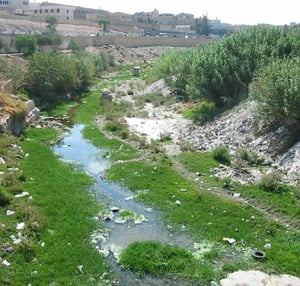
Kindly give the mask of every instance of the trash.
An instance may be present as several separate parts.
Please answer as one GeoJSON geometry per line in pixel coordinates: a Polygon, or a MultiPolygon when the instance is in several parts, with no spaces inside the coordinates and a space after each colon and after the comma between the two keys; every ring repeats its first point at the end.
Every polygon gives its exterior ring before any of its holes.
{"type": "Polygon", "coordinates": [[[41,244],[41,247],[45,247],[45,242],[41,242],[40,246],[41,244]]]}
{"type": "Polygon", "coordinates": [[[18,224],[17,223],[16,229],[19,230],[23,230],[25,228],[25,224],[26,223],[22,222],[18,224]]]}
{"type": "Polygon", "coordinates": [[[15,249],[11,246],[8,247],[4,249],[6,253],[12,253],[14,250],[15,249]]]}
{"type": "Polygon", "coordinates": [[[11,235],[10,237],[13,241],[13,244],[20,244],[22,242],[22,238],[23,238],[21,233],[19,231],[18,236],[18,237],[17,239],[15,235],[11,235]]]}
{"type": "Polygon", "coordinates": [[[233,198],[239,198],[240,197],[240,193],[234,193],[233,196],[233,198]]]}
{"type": "Polygon", "coordinates": [[[266,243],[264,246],[265,249],[270,249],[271,248],[271,244],[270,243],[266,243]]]}
{"type": "Polygon", "coordinates": [[[29,195],[29,193],[27,192],[22,192],[21,194],[17,194],[16,193],[15,198],[19,198],[24,197],[29,195]]]}
{"type": "Polygon", "coordinates": [[[175,204],[177,205],[181,205],[181,201],[177,200],[176,200],[175,204]]]}
{"type": "Polygon", "coordinates": [[[236,242],[237,241],[233,238],[229,238],[225,237],[224,236],[223,241],[227,242],[231,245],[234,245],[236,242]]]}
{"type": "Polygon", "coordinates": [[[265,258],[265,253],[263,251],[259,250],[251,250],[251,255],[258,260],[261,260],[265,258]]]}
{"type": "Polygon", "coordinates": [[[129,196],[125,198],[126,201],[131,200],[133,200],[134,196],[132,195],[133,196],[129,196]]]}
{"type": "Polygon", "coordinates": [[[3,260],[2,263],[2,264],[6,266],[10,266],[10,264],[7,260],[3,260]]]}
{"type": "Polygon", "coordinates": [[[6,213],[7,216],[11,216],[11,215],[15,214],[15,211],[9,210],[7,210],[6,213]]]}
{"type": "Polygon", "coordinates": [[[78,265],[80,266],[77,266],[79,270],[80,273],[83,273],[83,265],[78,265]]]}

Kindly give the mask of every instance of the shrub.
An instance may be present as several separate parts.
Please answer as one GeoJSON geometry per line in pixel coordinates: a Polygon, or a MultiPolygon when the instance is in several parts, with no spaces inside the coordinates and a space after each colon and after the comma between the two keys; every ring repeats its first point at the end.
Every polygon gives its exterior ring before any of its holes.
{"type": "Polygon", "coordinates": [[[257,78],[250,86],[250,94],[252,98],[258,102],[255,117],[256,115],[256,121],[261,127],[262,131],[267,131],[272,130],[280,126],[284,126],[289,132],[291,138],[295,141],[299,139],[300,123],[300,72],[300,58],[280,60],[275,60],[269,65],[260,70],[257,74],[257,78]]]}
{"type": "Polygon", "coordinates": [[[36,52],[37,44],[37,40],[35,36],[31,35],[17,35],[15,39],[15,47],[18,51],[23,53],[24,56],[28,56],[32,55],[36,52]]]}
{"type": "Polygon", "coordinates": [[[228,148],[225,146],[221,146],[223,145],[215,147],[212,151],[213,158],[217,161],[221,163],[228,164],[230,164],[231,160],[231,156],[230,156],[228,148]]]}
{"type": "Polygon", "coordinates": [[[1,188],[0,191],[0,206],[3,207],[9,204],[12,199],[12,195],[6,191],[7,190],[1,188]]]}
{"type": "Polygon", "coordinates": [[[264,161],[264,159],[258,156],[254,151],[246,149],[247,148],[242,148],[238,150],[237,154],[237,158],[248,163],[250,165],[254,165],[254,166],[262,164],[264,161]]]}
{"type": "Polygon", "coordinates": [[[264,190],[270,192],[278,193],[282,193],[285,192],[286,188],[282,183],[282,177],[280,172],[279,171],[275,171],[273,172],[264,174],[261,178],[260,183],[260,187],[264,190]]]}
{"type": "Polygon", "coordinates": [[[215,104],[213,102],[209,102],[203,101],[205,102],[200,103],[196,108],[192,110],[192,118],[194,122],[194,123],[201,124],[205,123],[205,122],[213,120],[214,116],[215,116],[216,112],[215,104]]]}

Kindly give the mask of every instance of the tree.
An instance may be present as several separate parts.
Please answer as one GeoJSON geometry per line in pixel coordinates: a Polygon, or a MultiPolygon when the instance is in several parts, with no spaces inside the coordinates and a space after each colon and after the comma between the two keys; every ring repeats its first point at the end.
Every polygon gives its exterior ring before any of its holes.
{"type": "Polygon", "coordinates": [[[106,19],[102,19],[98,21],[98,24],[100,28],[103,27],[102,30],[103,28],[103,32],[108,32],[108,26],[110,23],[110,21],[106,19]]]}
{"type": "Polygon", "coordinates": [[[31,55],[35,53],[36,51],[37,44],[37,40],[35,36],[31,35],[17,35],[15,39],[15,48],[16,48],[18,52],[22,52],[26,57],[31,55]]]}
{"type": "Polygon", "coordinates": [[[47,31],[43,33],[37,37],[37,43],[39,47],[40,51],[42,46],[51,46],[53,51],[56,51],[58,47],[61,43],[61,38],[57,32],[56,31],[57,21],[56,17],[52,16],[47,16],[46,19],[46,23],[48,23],[47,28],[48,26],[48,31],[47,31]]]}
{"type": "Polygon", "coordinates": [[[196,19],[195,25],[196,27],[196,32],[201,35],[205,35],[208,36],[209,34],[209,29],[208,20],[207,16],[203,16],[202,18],[196,19]]]}
{"type": "Polygon", "coordinates": [[[56,31],[56,27],[58,23],[57,18],[54,16],[47,16],[45,22],[46,20],[47,25],[48,24],[47,26],[50,32],[54,32],[56,31]]]}
{"type": "Polygon", "coordinates": [[[28,65],[28,71],[26,81],[25,89],[29,94],[30,97],[34,98],[41,108],[45,108],[50,105],[53,104],[62,99],[68,94],[72,94],[76,89],[78,81],[76,65],[72,57],[63,54],[53,53],[36,53],[31,57],[29,58],[28,65]]]}
{"type": "Polygon", "coordinates": [[[0,52],[1,50],[4,46],[4,42],[3,39],[0,38],[0,52]]]}

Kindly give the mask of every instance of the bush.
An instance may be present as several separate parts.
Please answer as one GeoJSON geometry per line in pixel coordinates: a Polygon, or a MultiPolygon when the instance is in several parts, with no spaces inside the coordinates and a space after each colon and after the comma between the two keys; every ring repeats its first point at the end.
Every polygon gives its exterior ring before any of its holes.
{"type": "Polygon", "coordinates": [[[29,35],[17,35],[15,39],[15,47],[18,51],[23,53],[24,56],[28,56],[32,55],[36,52],[37,44],[37,40],[35,36],[29,35]]]}
{"type": "Polygon", "coordinates": [[[4,207],[9,204],[13,197],[12,195],[7,192],[7,191],[1,188],[0,191],[0,207],[4,207]]]}
{"type": "Polygon", "coordinates": [[[276,171],[275,172],[264,174],[261,179],[260,183],[260,187],[264,190],[270,192],[278,193],[282,193],[286,191],[286,187],[282,184],[282,177],[280,172],[276,171]]]}
{"type": "Polygon", "coordinates": [[[262,131],[268,131],[283,126],[287,129],[290,135],[295,141],[299,139],[300,129],[300,58],[280,60],[275,60],[269,65],[260,70],[257,74],[257,78],[250,86],[250,94],[253,99],[258,102],[256,115],[256,121],[261,127],[262,131]]]}
{"type": "Polygon", "coordinates": [[[276,27],[256,26],[241,30],[225,37],[218,41],[203,45],[190,49],[171,50],[161,54],[158,60],[155,64],[153,71],[158,77],[163,78],[175,96],[186,100],[195,99],[205,100],[214,102],[217,108],[222,108],[230,106],[234,104],[243,97],[247,96],[249,83],[253,80],[254,73],[261,67],[264,66],[276,58],[291,58],[300,54],[300,48],[299,33],[297,29],[291,29],[284,27],[276,27]]]}
{"type": "Polygon", "coordinates": [[[231,160],[231,156],[230,156],[228,148],[225,146],[218,146],[214,148],[212,152],[213,156],[213,158],[217,161],[221,163],[228,164],[230,164],[231,160]]]}
{"type": "Polygon", "coordinates": [[[67,100],[77,95],[78,93],[87,91],[92,79],[95,74],[95,67],[91,57],[84,53],[81,53],[77,55],[68,55],[56,53],[36,53],[28,59],[28,71],[24,87],[31,97],[35,99],[39,107],[47,108],[47,105],[52,105],[61,100],[67,100]]]}
{"type": "Polygon", "coordinates": [[[238,150],[237,154],[237,158],[248,163],[248,164],[252,166],[256,166],[262,164],[264,161],[264,159],[258,156],[254,151],[245,149],[246,148],[242,148],[238,150]]]}
{"type": "Polygon", "coordinates": [[[195,124],[202,124],[208,121],[209,121],[213,120],[215,115],[216,115],[216,111],[215,104],[212,102],[205,102],[207,101],[200,103],[196,108],[192,110],[192,118],[195,124]]]}

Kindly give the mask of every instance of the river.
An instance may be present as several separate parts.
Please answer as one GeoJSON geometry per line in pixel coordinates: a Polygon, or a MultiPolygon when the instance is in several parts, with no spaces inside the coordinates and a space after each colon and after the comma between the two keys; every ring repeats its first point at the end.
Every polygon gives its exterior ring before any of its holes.
{"type": "Polygon", "coordinates": [[[134,199],[134,193],[122,185],[107,181],[105,178],[105,170],[111,166],[110,160],[106,155],[110,150],[95,147],[91,142],[83,137],[82,132],[84,125],[76,124],[66,134],[61,142],[53,147],[53,151],[59,155],[64,160],[77,164],[79,168],[84,170],[96,180],[93,189],[97,199],[106,204],[108,209],[107,216],[98,219],[107,231],[105,234],[97,232],[93,235],[94,244],[97,249],[106,256],[118,278],[119,281],[117,285],[125,286],[134,285],[148,286],[173,285],[196,285],[186,281],[160,278],[146,276],[142,278],[138,277],[132,272],[124,271],[120,268],[117,262],[118,254],[129,244],[136,241],[157,241],[176,245],[187,248],[192,249],[193,243],[192,239],[184,233],[178,234],[172,234],[164,224],[159,212],[152,209],[134,199]],[[127,220],[123,220],[120,214],[125,211],[136,215],[127,220]]]}

